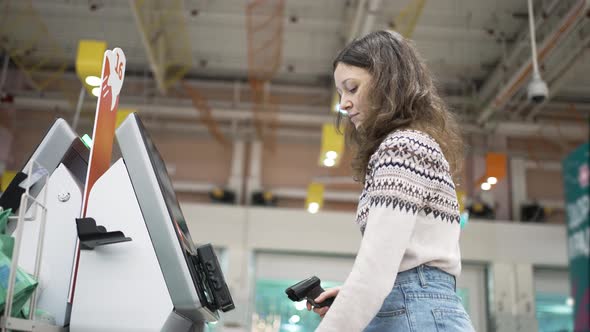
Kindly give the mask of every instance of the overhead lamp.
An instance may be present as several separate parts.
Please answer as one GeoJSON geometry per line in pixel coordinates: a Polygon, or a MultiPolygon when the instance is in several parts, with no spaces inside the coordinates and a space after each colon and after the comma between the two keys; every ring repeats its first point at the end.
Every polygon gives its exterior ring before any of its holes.
{"type": "Polygon", "coordinates": [[[506,177],[507,171],[507,155],[503,153],[490,152],[485,155],[485,173],[479,179],[476,183],[476,185],[481,185],[482,190],[490,190],[492,186],[496,184],[504,178],[506,177]],[[489,185],[489,189],[484,189],[483,183],[487,184],[485,187],[489,185]]]}
{"type": "Polygon", "coordinates": [[[323,165],[327,167],[333,167],[335,164],[335,160],[333,159],[327,158],[323,161],[323,165]]]}
{"type": "Polygon", "coordinates": [[[491,189],[491,184],[487,183],[489,182],[485,182],[481,184],[481,189],[485,191],[487,191],[491,189]]]}
{"type": "Polygon", "coordinates": [[[335,125],[330,123],[325,123],[322,128],[322,136],[321,149],[319,158],[319,162],[320,166],[325,167],[332,167],[338,165],[341,156],[344,150],[344,137],[337,129],[335,125]]]}
{"type": "Polygon", "coordinates": [[[91,92],[94,96],[98,97],[100,89],[95,94],[95,87],[101,86],[102,67],[105,50],[106,52],[107,44],[105,41],[91,40],[79,40],[75,66],[77,75],[87,91],[91,92]]]}
{"type": "Polygon", "coordinates": [[[93,89],[92,87],[91,93],[93,96],[98,97],[100,93],[101,89],[100,87],[94,87],[93,89]]]}
{"type": "Polygon", "coordinates": [[[486,154],[486,179],[490,179],[491,177],[495,178],[496,182],[497,182],[505,177],[507,173],[507,155],[503,153],[490,152],[486,154]]]}
{"type": "Polygon", "coordinates": [[[87,76],[85,79],[86,84],[87,84],[94,87],[99,86],[100,86],[101,82],[101,81],[100,77],[96,76],[87,76]]]}
{"type": "Polygon", "coordinates": [[[307,193],[306,204],[306,208],[308,212],[314,214],[318,212],[323,205],[324,187],[323,183],[311,183],[308,187],[307,193]]]}
{"type": "Polygon", "coordinates": [[[319,203],[315,202],[310,202],[308,206],[308,212],[312,213],[313,214],[317,213],[319,210],[319,203]]]}

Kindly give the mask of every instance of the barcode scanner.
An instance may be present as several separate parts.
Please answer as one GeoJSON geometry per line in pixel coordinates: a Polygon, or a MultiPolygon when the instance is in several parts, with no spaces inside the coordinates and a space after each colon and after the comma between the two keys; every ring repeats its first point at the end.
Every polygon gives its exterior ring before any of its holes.
{"type": "Polygon", "coordinates": [[[318,297],[325,290],[320,286],[321,282],[319,278],[313,275],[312,277],[305,279],[286,289],[286,293],[291,301],[298,302],[306,299],[310,304],[315,307],[322,307],[331,306],[335,298],[329,298],[320,303],[317,303],[313,300],[318,297]]]}

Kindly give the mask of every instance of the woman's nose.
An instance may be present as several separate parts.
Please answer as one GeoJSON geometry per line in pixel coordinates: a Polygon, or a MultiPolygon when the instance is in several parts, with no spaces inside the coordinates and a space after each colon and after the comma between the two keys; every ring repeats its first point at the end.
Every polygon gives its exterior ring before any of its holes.
{"type": "Polygon", "coordinates": [[[352,108],[352,102],[349,101],[351,100],[344,100],[346,101],[342,101],[340,105],[340,109],[348,111],[349,110],[352,108]]]}

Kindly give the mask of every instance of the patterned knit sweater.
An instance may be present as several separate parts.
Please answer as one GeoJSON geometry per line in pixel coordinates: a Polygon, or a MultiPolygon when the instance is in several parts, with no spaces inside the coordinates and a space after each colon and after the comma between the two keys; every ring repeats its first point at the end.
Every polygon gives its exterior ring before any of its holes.
{"type": "Polygon", "coordinates": [[[362,331],[377,314],[386,296],[391,292],[398,272],[408,270],[423,264],[439,268],[457,277],[461,269],[459,242],[460,230],[458,204],[449,166],[438,144],[427,134],[413,130],[398,130],[388,135],[369,160],[364,188],[360,197],[356,219],[363,234],[360,248],[351,271],[334,302],[316,331],[323,332],[349,332],[362,331]]]}

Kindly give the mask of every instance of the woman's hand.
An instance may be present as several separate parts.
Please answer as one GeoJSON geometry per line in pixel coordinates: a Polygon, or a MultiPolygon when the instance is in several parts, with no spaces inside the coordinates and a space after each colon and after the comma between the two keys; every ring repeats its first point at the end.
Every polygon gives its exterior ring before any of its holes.
{"type": "MultiPolygon", "coordinates": [[[[326,290],[322,293],[316,298],[315,297],[314,302],[319,303],[320,303],[327,299],[331,298],[336,297],[336,296],[340,290],[340,287],[334,287],[336,288],[331,288],[326,290]]],[[[329,306],[323,307],[314,308],[312,306],[309,302],[306,303],[307,307],[308,312],[309,311],[313,308],[313,310],[314,312],[320,316],[320,318],[323,318],[328,311],[330,307],[329,306]]]]}

